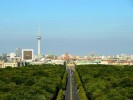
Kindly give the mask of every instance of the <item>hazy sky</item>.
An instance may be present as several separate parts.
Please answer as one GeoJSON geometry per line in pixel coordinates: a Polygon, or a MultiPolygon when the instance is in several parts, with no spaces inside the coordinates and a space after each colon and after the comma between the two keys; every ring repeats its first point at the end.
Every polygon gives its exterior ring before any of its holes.
{"type": "Polygon", "coordinates": [[[41,41],[41,53],[44,54],[49,53],[50,50],[55,54],[59,55],[67,52],[71,54],[78,55],[86,55],[92,52],[99,54],[119,54],[123,53],[128,54],[133,54],[133,0],[0,0],[0,54],[5,53],[15,52],[15,48],[25,48],[23,49],[29,48],[29,49],[33,48],[36,54],[37,52],[37,40],[38,24],[40,21],[41,41]]]}

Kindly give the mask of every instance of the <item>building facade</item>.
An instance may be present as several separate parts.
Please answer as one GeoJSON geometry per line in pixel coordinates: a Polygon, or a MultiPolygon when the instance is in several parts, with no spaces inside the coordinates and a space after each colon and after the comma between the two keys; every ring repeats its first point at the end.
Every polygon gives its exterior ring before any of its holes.
{"type": "Polygon", "coordinates": [[[22,53],[22,49],[20,48],[16,48],[16,57],[20,57],[21,59],[22,53]]]}
{"type": "Polygon", "coordinates": [[[18,67],[18,63],[16,62],[8,62],[0,61],[0,68],[13,67],[11,68],[15,67],[18,67]]]}
{"type": "Polygon", "coordinates": [[[33,61],[33,49],[22,49],[22,61],[31,62],[33,61]]]}

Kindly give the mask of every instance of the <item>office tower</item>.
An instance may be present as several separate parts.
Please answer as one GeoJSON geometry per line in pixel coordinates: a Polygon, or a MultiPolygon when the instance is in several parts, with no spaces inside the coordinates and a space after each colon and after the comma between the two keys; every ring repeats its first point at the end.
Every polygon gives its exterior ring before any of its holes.
{"type": "Polygon", "coordinates": [[[32,61],[33,59],[33,49],[22,49],[22,60],[28,61],[32,61]]]}
{"type": "Polygon", "coordinates": [[[21,57],[22,56],[22,52],[21,48],[16,48],[16,57],[21,57]]]}

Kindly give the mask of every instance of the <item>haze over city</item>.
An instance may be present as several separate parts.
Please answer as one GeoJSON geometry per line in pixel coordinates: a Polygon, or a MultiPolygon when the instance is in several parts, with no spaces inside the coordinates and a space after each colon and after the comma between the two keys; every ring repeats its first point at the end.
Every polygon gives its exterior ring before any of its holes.
{"type": "Polygon", "coordinates": [[[133,45],[132,47],[133,39],[133,0],[0,0],[0,100],[133,100],[133,45]]]}
{"type": "Polygon", "coordinates": [[[67,52],[71,54],[78,55],[86,55],[91,52],[99,54],[119,54],[123,53],[128,54],[133,54],[133,45],[132,47],[133,39],[133,4],[132,0],[74,0],[18,0],[0,0],[0,36],[1,34],[0,41],[0,54],[5,53],[14,52],[16,48],[30,48],[34,49],[36,55],[37,53],[37,36],[39,24],[40,21],[40,31],[42,39],[41,40],[41,54],[45,54],[51,51],[55,54],[59,55],[67,52]]]}

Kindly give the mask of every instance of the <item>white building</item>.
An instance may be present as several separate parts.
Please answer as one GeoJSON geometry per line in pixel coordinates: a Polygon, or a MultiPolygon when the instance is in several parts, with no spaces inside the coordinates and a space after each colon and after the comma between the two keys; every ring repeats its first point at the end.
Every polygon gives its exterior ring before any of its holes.
{"type": "Polygon", "coordinates": [[[18,63],[16,62],[8,62],[0,61],[0,68],[13,67],[11,68],[15,67],[18,67],[18,63]]]}
{"type": "Polygon", "coordinates": [[[63,65],[64,65],[64,60],[51,60],[52,64],[63,65]]]}
{"type": "Polygon", "coordinates": [[[15,67],[18,67],[18,63],[16,62],[5,62],[4,64],[4,68],[9,67],[13,67],[11,68],[15,67]]]}
{"type": "Polygon", "coordinates": [[[14,61],[16,57],[16,54],[14,53],[9,53],[11,54],[7,54],[7,57],[9,61],[14,61]]]}

